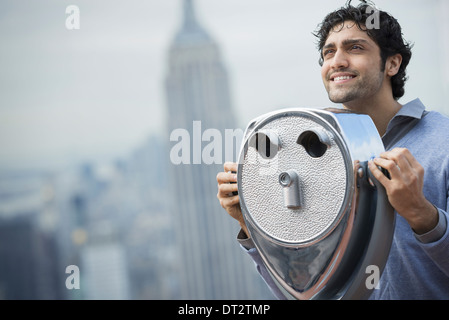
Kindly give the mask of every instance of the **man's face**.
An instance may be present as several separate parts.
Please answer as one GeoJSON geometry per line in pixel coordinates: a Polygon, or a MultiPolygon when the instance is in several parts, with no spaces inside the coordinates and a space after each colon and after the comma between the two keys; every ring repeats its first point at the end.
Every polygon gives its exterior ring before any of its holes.
{"type": "Polygon", "coordinates": [[[381,64],[380,49],[374,41],[352,21],[346,21],[343,27],[337,26],[334,31],[330,32],[322,51],[323,55],[323,63],[321,71],[323,82],[327,91],[331,101],[337,103],[360,103],[367,99],[372,99],[380,90],[384,82],[385,77],[381,64]]]}

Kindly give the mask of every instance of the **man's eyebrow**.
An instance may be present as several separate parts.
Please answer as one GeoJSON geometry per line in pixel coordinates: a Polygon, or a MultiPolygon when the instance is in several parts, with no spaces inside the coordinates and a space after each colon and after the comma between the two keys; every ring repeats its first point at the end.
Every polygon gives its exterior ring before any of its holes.
{"type": "MultiPolygon", "coordinates": [[[[353,44],[363,43],[365,44],[369,44],[369,42],[367,40],[363,39],[346,39],[344,40],[343,40],[342,44],[345,46],[353,44]]],[[[323,50],[326,49],[335,47],[335,43],[329,43],[323,46],[323,50]]]]}
{"type": "Polygon", "coordinates": [[[368,41],[364,39],[347,39],[343,41],[343,45],[349,45],[353,44],[362,43],[368,44],[368,41]]]}
{"type": "Polygon", "coordinates": [[[334,43],[330,43],[328,44],[327,44],[323,46],[323,50],[326,49],[330,48],[335,47],[335,44],[334,43]]]}

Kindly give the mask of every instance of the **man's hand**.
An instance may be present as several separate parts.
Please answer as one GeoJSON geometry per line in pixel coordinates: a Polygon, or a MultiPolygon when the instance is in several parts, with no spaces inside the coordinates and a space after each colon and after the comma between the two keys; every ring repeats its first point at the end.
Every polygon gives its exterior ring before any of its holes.
{"type": "Polygon", "coordinates": [[[238,191],[237,180],[237,175],[232,172],[237,172],[237,163],[226,162],[224,165],[224,172],[217,173],[218,190],[217,197],[219,200],[222,207],[227,211],[230,216],[238,221],[241,227],[248,237],[249,235],[243,216],[240,206],[239,200],[239,196],[232,193],[238,191]]]}
{"type": "Polygon", "coordinates": [[[381,153],[379,158],[369,161],[369,168],[376,179],[385,187],[388,198],[392,206],[402,217],[406,219],[416,234],[423,234],[431,230],[438,224],[438,211],[424,196],[423,191],[424,169],[413,156],[408,149],[402,148],[395,148],[393,150],[381,153]],[[377,166],[384,168],[389,172],[391,179],[387,178],[377,166]]]}

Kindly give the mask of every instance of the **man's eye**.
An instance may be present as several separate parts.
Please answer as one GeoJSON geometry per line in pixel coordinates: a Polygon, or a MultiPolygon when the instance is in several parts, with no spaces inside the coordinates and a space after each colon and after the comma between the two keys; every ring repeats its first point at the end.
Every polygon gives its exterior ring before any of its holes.
{"type": "Polygon", "coordinates": [[[362,50],[363,48],[361,46],[357,45],[354,45],[350,48],[353,50],[362,50]]]}
{"type": "Polygon", "coordinates": [[[327,49],[329,50],[325,50],[323,54],[323,56],[326,56],[334,52],[334,50],[332,49],[327,49]]]}

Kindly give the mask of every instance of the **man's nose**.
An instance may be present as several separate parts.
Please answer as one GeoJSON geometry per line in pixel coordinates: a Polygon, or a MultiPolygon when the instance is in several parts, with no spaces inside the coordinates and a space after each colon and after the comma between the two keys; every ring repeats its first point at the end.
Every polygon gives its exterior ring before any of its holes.
{"type": "Polygon", "coordinates": [[[337,50],[334,55],[332,59],[331,66],[332,69],[336,69],[336,70],[344,68],[347,68],[349,65],[349,61],[346,52],[342,50],[337,50]]]}

